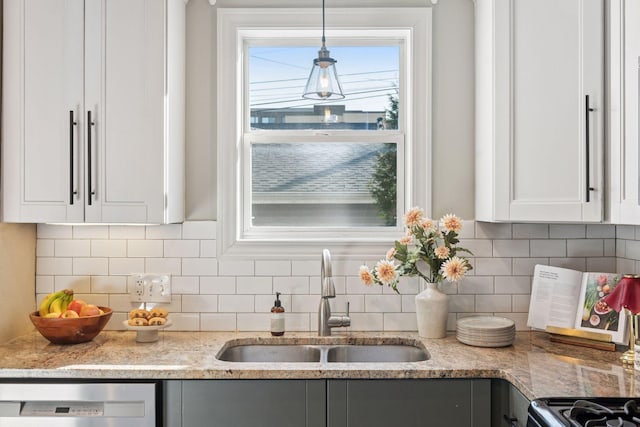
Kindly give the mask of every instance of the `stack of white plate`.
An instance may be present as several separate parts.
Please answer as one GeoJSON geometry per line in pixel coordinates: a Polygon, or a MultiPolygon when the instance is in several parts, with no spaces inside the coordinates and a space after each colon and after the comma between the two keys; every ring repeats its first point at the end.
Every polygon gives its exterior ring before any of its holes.
{"type": "Polygon", "coordinates": [[[467,345],[483,347],[502,347],[511,345],[514,341],[516,328],[513,320],[504,317],[488,316],[472,316],[459,319],[457,322],[456,336],[459,341],[467,345]]]}

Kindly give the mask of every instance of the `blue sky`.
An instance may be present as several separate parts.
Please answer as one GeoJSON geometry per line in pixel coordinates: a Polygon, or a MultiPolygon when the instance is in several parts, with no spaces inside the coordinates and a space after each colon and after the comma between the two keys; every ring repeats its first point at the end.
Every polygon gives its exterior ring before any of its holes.
{"type": "MultiPolygon", "coordinates": [[[[331,53],[331,57],[337,60],[336,68],[346,98],[337,102],[346,105],[346,110],[382,111],[389,106],[387,94],[396,93],[399,71],[399,46],[354,47],[338,46],[332,47],[327,39],[327,47],[331,53]]],[[[252,108],[282,108],[311,106],[319,102],[303,99],[302,92],[314,60],[317,56],[320,45],[320,39],[317,47],[251,47],[249,65],[251,93],[250,97],[252,108]]]]}

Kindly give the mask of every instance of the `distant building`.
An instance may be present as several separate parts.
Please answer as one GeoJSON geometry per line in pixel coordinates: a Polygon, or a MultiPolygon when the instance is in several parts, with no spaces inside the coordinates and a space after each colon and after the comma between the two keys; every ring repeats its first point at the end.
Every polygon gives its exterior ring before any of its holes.
{"type": "Polygon", "coordinates": [[[325,128],[355,130],[381,130],[380,124],[385,116],[385,111],[364,111],[352,110],[346,111],[344,105],[316,105],[312,108],[255,109],[251,109],[251,127],[255,129],[321,129],[325,128]]]}

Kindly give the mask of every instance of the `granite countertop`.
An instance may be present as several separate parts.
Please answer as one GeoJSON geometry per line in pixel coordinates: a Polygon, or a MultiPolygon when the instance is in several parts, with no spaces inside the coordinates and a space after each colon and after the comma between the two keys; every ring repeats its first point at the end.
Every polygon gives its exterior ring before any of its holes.
{"type": "Polygon", "coordinates": [[[501,378],[513,383],[527,398],[575,396],[640,396],[640,375],[635,382],[634,371],[624,370],[619,361],[620,353],[585,348],[550,342],[547,334],[539,332],[518,332],[513,346],[501,348],[482,348],[463,345],[452,334],[443,339],[419,339],[416,333],[338,333],[331,337],[318,337],[311,333],[288,333],[282,338],[271,337],[268,333],[202,332],[160,332],[159,341],[152,343],[137,343],[133,331],[105,331],[88,343],[65,346],[51,344],[36,332],[20,337],[0,346],[0,379],[23,378],[100,379],[295,379],[344,378],[378,379],[411,378],[501,378]],[[228,340],[243,343],[269,342],[274,343],[332,344],[337,343],[379,344],[383,338],[408,342],[420,341],[431,356],[428,361],[405,363],[236,363],[219,361],[215,357],[228,340]]]}

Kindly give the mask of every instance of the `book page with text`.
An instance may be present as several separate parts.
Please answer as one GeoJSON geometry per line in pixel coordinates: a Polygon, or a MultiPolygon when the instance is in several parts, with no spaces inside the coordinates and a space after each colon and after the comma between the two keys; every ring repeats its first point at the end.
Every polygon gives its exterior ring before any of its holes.
{"type": "Polygon", "coordinates": [[[529,314],[527,326],[545,330],[548,325],[566,328],[574,328],[582,280],[582,273],[574,270],[544,265],[536,265],[533,276],[529,314]]]}

